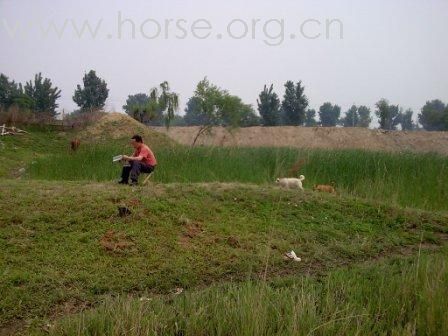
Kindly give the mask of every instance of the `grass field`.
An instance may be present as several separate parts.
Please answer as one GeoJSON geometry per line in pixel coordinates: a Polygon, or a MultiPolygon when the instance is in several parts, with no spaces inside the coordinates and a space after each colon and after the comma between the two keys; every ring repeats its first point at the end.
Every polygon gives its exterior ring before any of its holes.
{"type": "Polygon", "coordinates": [[[0,138],[0,224],[0,334],[52,335],[342,335],[442,335],[448,333],[447,306],[448,271],[446,262],[448,254],[447,158],[435,155],[373,153],[358,151],[302,151],[291,149],[188,148],[169,144],[153,144],[159,160],[159,167],[150,186],[131,188],[114,183],[121,168],[110,161],[113,155],[129,151],[126,141],[114,140],[94,144],[84,143],[78,153],[68,152],[68,140],[75,134],[50,132],[35,129],[29,136],[0,138]],[[307,176],[304,192],[281,190],[272,181],[276,176],[286,175],[296,162],[302,163],[299,172],[307,176]],[[336,196],[311,192],[311,184],[333,182],[339,191],[336,196]],[[283,254],[292,248],[303,260],[297,263],[283,258],[283,254]],[[126,206],[132,212],[129,216],[119,217],[119,206],[126,206]],[[185,289],[181,295],[174,295],[173,291],[179,287],[185,289]]]}
{"type": "Polygon", "coordinates": [[[50,335],[151,335],[156,334],[181,335],[401,335],[442,335],[446,333],[448,302],[448,276],[447,251],[438,254],[424,255],[419,258],[394,259],[386,263],[333,271],[318,281],[308,277],[290,278],[272,282],[245,282],[238,285],[216,286],[197,292],[189,292],[168,298],[158,297],[144,297],[143,301],[127,297],[109,298],[98,308],[75,317],[64,319],[51,330],[50,335]]]}
{"type": "Polygon", "coordinates": [[[70,182],[8,181],[3,183],[0,201],[2,254],[1,259],[2,278],[0,287],[3,297],[0,304],[1,322],[57,315],[64,311],[66,302],[75,307],[87,307],[107,295],[144,292],[149,290],[152,294],[166,294],[176,287],[195,288],[225,281],[236,281],[294,275],[320,275],[336,267],[374,260],[383,256],[416,254],[421,243],[426,248],[444,246],[448,232],[447,215],[416,211],[406,211],[393,207],[354,200],[291,192],[285,193],[278,189],[245,185],[207,185],[171,184],[135,189],[106,184],[70,182]],[[101,239],[110,229],[122,234],[122,240],[131,242],[132,246],[124,250],[108,251],[101,244],[101,239]],[[283,260],[282,254],[289,249],[295,249],[304,260],[300,263],[293,263],[283,260]],[[118,217],[117,208],[120,204],[131,208],[132,215],[124,218],[118,217]]]}
{"type": "MultiPolygon", "coordinates": [[[[299,161],[299,173],[306,176],[305,188],[311,189],[314,184],[327,184],[334,182],[341,193],[411,207],[416,207],[429,210],[448,210],[448,158],[433,154],[418,154],[410,153],[396,154],[355,150],[328,151],[324,150],[300,150],[283,148],[193,148],[174,146],[155,150],[160,165],[154,177],[155,181],[164,183],[181,182],[232,182],[266,184],[272,184],[276,177],[287,176],[291,167],[299,161]]],[[[108,144],[85,145],[79,152],[74,154],[65,149],[54,154],[37,160],[29,169],[29,177],[33,179],[58,180],[113,181],[118,179],[120,172],[120,165],[111,163],[111,156],[129,152],[124,140],[108,144]]]]}

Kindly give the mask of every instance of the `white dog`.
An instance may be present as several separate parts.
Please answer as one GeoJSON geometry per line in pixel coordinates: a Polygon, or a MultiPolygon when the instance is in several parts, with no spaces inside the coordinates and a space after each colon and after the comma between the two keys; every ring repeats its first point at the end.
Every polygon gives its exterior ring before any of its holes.
{"type": "Polygon", "coordinates": [[[299,178],[277,178],[276,180],[277,185],[278,183],[281,187],[290,188],[295,188],[303,190],[302,181],[306,180],[304,179],[306,178],[302,175],[300,175],[299,178]]]}

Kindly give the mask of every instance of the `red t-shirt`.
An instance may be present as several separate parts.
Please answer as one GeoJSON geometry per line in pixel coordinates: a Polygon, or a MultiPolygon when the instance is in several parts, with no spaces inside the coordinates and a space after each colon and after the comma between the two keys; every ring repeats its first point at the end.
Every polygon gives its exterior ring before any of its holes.
{"type": "Polygon", "coordinates": [[[147,145],[143,144],[142,145],[139,149],[136,149],[133,156],[135,157],[142,156],[143,156],[142,162],[148,165],[155,166],[157,165],[157,161],[153,153],[149,147],[147,145]]]}

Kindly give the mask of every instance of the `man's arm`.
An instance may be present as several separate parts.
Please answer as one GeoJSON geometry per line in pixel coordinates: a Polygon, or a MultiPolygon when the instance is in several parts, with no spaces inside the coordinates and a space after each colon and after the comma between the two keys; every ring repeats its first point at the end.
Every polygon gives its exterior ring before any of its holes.
{"type": "Polygon", "coordinates": [[[143,159],[143,155],[137,156],[138,157],[133,156],[129,156],[123,155],[123,159],[129,161],[142,161],[143,159]]]}

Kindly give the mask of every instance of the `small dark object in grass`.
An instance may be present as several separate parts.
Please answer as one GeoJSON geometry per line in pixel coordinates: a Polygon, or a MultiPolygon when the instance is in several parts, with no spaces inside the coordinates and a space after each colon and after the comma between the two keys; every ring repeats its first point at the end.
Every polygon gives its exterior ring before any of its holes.
{"type": "Polygon", "coordinates": [[[71,149],[73,152],[77,151],[80,145],[80,140],[76,138],[76,139],[71,140],[70,145],[71,149]]]}
{"type": "Polygon", "coordinates": [[[119,216],[122,217],[123,217],[127,216],[131,214],[131,212],[127,207],[121,206],[119,207],[118,208],[119,216]]]}
{"type": "Polygon", "coordinates": [[[232,236],[231,236],[227,238],[226,241],[228,245],[234,248],[238,248],[242,246],[240,244],[238,240],[238,239],[232,236]]]}

